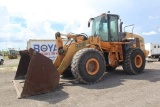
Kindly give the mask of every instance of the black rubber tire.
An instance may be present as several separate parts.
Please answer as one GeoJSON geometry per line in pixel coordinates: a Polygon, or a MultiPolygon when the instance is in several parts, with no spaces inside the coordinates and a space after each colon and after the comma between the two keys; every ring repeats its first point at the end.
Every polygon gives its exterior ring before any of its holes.
{"type": "Polygon", "coordinates": [[[158,61],[160,61],[160,57],[159,55],[158,61]]]}
{"type": "Polygon", "coordinates": [[[4,60],[2,60],[1,62],[2,66],[4,64],[4,60]]]}
{"type": "Polygon", "coordinates": [[[85,48],[80,50],[79,50],[74,56],[71,63],[71,70],[73,75],[77,82],[81,83],[85,83],[90,84],[100,81],[104,75],[104,73],[106,70],[106,65],[105,65],[106,63],[104,58],[102,54],[102,52],[101,54],[98,50],[90,48],[85,48]],[[96,74],[92,75],[91,76],[88,72],[87,74],[86,65],[86,64],[89,59],[91,59],[92,58],[96,58],[94,59],[98,60],[99,66],[98,72],[96,74]]]}
{"type": "Polygon", "coordinates": [[[139,74],[143,72],[145,65],[146,60],[145,62],[145,56],[141,49],[137,48],[131,48],[129,49],[128,50],[126,54],[125,53],[125,58],[122,66],[125,72],[129,74],[135,74],[133,75],[139,74]],[[142,60],[142,63],[140,67],[136,67],[135,62],[135,58],[137,55],[141,56],[142,60]]]}
{"type": "Polygon", "coordinates": [[[3,65],[4,61],[3,58],[0,62],[0,65],[3,65]]]}
{"type": "Polygon", "coordinates": [[[106,68],[106,72],[111,72],[115,70],[117,68],[115,67],[107,66],[106,68]]]}

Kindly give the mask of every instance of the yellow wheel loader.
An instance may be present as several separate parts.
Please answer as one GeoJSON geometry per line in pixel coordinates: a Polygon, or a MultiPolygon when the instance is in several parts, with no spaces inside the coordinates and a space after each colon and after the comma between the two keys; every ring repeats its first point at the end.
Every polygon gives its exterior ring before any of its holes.
{"type": "Polygon", "coordinates": [[[25,97],[37,94],[45,93],[53,91],[57,86],[59,82],[60,75],[64,74],[68,74],[72,73],[77,82],[82,83],[90,84],[91,83],[95,83],[101,80],[103,76],[106,71],[110,71],[115,69],[119,66],[122,66],[125,72],[129,74],[134,74],[134,75],[142,73],[144,69],[145,65],[145,58],[147,55],[144,45],[144,39],[137,35],[132,33],[122,32],[122,22],[120,22],[119,15],[113,14],[105,14],[105,13],[101,15],[90,19],[88,23],[88,28],[92,23],[92,33],[90,37],[83,33],[81,34],[72,34],[72,33],[65,35],[58,32],[55,34],[57,50],[58,55],[53,63],[49,58],[44,56],[32,49],[26,50],[20,52],[21,57],[20,61],[15,77],[13,81],[19,98],[25,97]],[[62,37],[66,36],[68,40],[67,43],[63,44],[62,37]]]}
{"type": "Polygon", "coordinates": [[[9,49],[9,51],[8,58],[11,59],[17,59],[18,55],[17,56],[17,51],[14,49],[9,49]]]}

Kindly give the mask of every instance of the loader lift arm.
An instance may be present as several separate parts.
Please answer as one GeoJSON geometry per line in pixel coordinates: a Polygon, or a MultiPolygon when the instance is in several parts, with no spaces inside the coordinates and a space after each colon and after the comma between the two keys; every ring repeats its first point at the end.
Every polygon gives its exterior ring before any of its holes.
{"type": "Polygon", "coordinates": [[[100,49],[100,38],[98,37],[93,37],[93,36],[90,38],[86,38],[86,36],[82,35],[72,35],[68,34],[67,37],[70,41],[70,39],[75,39],[76,42],[73,43],[68,45],[63,46],[63,42],[61,36],[61,35],[58,31],[55,35],[56,40],[56,44],[58,52],[58,56],[56,58],[54,62],[54,64],[57,69],[60,75],[61,74],[67,69],[67,68],[71,63],[73,57],[76,52],[84,48],[96,48],[100,49]],[[96,44],[97,46],[94,45],[96,44]]]}

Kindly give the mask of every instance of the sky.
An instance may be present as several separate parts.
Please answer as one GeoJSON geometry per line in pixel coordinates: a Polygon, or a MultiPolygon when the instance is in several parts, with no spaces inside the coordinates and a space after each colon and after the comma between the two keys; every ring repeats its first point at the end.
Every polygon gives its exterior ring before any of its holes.
{"type": "MultiPolygon", "coordinates": [[[[62,33],[85,33],[89,35],[91,31],[87,26],[89,18],[98,16],[109,11],[113,14],[118,14],[123,22],[124,26],[133,24],[135,25],[133,33],[137,34],[141,36],[145,39],[145,44],[150,42],[155,43],[160,43],[160,0],[0,0],[0,50],[6,50],[9,48],[14,48],[20,50],[26,49],[27,45],[27,41],[30,39],[55,39],[55,33],[58,31],[62,33]]],[[[131,27],[126,30],[129,32],[133,32],[131,27]]]]}

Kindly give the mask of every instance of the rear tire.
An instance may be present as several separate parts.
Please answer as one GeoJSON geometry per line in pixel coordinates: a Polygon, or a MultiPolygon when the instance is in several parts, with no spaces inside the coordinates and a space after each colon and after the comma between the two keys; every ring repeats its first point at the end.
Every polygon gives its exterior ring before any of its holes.
{"type": "Polygon", "coordinates": [[[98,50],[90,48],[85,48],[83,49],[78,51],[74,56],[71,63],[71,69],[72,73],[75,78],[77,82],[82,83],[86,83],[88,84],[97,82],[101,80],[103,76],[106,69],[105,60],[103,56],[98,50]]]}
{"type": "Polygon", "coordinates": [[[125,58],[122,66],[125,72],[131,74],[135,74],[133,75],[139,74],[143,72],[145,65],[146,60],[145,62],[145,56],[141,49],[137,48],[130,48],[127,52],[125,56],[125,58]]]}

